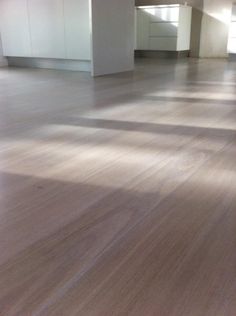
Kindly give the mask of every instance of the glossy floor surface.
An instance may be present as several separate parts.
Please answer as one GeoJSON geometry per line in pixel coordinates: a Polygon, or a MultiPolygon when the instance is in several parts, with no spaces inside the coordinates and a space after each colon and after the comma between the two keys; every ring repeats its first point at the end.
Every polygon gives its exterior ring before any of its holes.
{"type": "Polygon", "coordinates": [[[144,60],[137,63],[135,72],[92,79],[86,73],[11,68],[0,71],[0,316],[75,316],[236,316],[236,64],[221,60],[192,60],[167,61],[144,60]]]}

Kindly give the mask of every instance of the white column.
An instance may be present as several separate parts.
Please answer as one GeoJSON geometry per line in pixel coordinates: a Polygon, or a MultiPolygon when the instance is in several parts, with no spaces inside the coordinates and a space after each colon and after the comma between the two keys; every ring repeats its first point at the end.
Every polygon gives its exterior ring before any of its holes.
{"type": "Polygon", "coordinates": [[[94,76],[127,71],[133,70],[134,66],[134,40],[135,36],[134,29],[134,0],[91,0],[92,16],[92,69],[93,69],[92,73],[94,76]]]}

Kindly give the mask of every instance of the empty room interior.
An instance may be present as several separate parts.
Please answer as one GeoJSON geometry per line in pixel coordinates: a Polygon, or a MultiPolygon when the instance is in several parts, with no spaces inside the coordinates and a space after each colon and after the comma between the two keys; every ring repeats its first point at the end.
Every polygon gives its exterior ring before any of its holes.
{"type": "Polygon", "coordinates": [[[236,316],[236,5],[233,0],[6,0],[0,0],[0,316],[236,316]]]}

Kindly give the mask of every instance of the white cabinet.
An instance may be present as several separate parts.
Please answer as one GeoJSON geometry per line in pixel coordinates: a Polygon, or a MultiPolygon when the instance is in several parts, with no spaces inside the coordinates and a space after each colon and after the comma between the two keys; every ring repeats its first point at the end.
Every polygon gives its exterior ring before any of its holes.
{"type": "Polygon", "coordinates": [[[151,23],[152,22],[161,22],[159,23],[166,22],[170,22],[170,23],[179,21],[179,12],[180,6],[156,6],[158,7],[154,7],[144,8],[149,15],[151,23]]]}
{"type": "Polygon", "coordinates": [[[191,24],[192,8],[188,6],[178,5],[167,5],[163,6],[142,6],[136,8],[136,50],[174,51],[185,51],[190,49],[191,24]]]}
{"type": "Polygon", "coordinates": [[[0,0],[0,23],[4,56],[8,57],[9,65],[14,65],[26,67],[32,67],[81,70],[91,71],[93,75],[100,75],[125,71],[132,70],[134,65],[134,56],[133,52],[134,44],[134,0],[43,0],[0,0]]]}
{"type": "Polygon", "coordinates": [[[67,58],[71,59],[75,59],[89,60],[91,57],[91,39],[90,20],[90,16],[89,1],[81,0],[65,0],[64,3],[65,27],[65,34],[66,50],[67,58]]]}
{"type": "Polygon", "coordinates": [[[149,30],[150,37],[177,37],[178,33],[178,23],[174,23],[151,23],[150,26],[150,32],[149,30]]]}
{"type": "Polygon", "coordinates": [[[177,41],[176,37],[151,37],[149,41],[149,50],[167,51],[176,51],[177,49],[176,50],[177,45],[177,41]]]}
{"type": "Polygon", "coordinates": [[[63,0],[29,0],[28,3],[30,30],[32,46],[32,57],[55,58],[66,58],[66,52],[64,34],[64,25],[63,0]]]}
{"type": "Polygon", "coordinates": [[[31,56],[31,43],[30,38],[29,23],[27,7],[27,0],[0,0],[0,23],[2,42],[3,52],[4,56],[18,56],[20,57],[31,56]]]}
{"type": "Polygon", "coordinates": [[[230,26],[228,42],[228,53],[231,54],[236,54],[236,4],[233,5],[231,21],[230,26]]]}
{"type": "Polygon", "coordinates": [[[0,0],[0,23],[4,56],[13,57],[27,57],[60,59],[87,60],[91,60],[91,43],[90,0],[0,0]]]}

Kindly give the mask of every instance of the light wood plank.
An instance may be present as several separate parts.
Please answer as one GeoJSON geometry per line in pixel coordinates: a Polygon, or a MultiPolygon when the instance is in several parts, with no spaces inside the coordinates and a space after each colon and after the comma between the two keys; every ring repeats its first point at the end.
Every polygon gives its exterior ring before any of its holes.
{"type": "Polygon", "coordinates": [[[190,60],[174,61],[139,60],[134,74],[123,74],[93,79],[86,74],[44,70],[0,69],[0,132],[0,316],[66,315],[195,316],[235,316],[235,268],[236,264],[235,243],[236,167],[235,163],[236,149],[235,64],[229,68],[227,62],[220,60],[190,60]]]}

